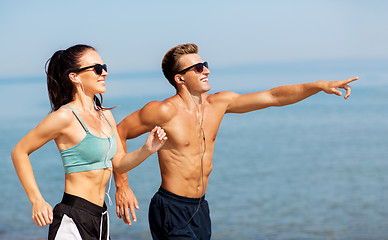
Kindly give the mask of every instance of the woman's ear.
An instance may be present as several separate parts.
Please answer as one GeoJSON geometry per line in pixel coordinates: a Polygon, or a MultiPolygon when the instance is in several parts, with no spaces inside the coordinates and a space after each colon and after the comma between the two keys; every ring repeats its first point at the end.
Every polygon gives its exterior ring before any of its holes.
{"type": "Polygon", "coordinates": [[[69,73],[69,79],[74,83],[80,83],[81,82],[76,73],[69,73]]]}

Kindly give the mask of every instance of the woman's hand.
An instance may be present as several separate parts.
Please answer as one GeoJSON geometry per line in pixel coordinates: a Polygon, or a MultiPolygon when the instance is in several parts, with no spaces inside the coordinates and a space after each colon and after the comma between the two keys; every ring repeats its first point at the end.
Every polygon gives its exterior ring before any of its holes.
{"type": "Polygon", "coordinates": [[[167,140],[166,132],[161,128],[161,127],[158,126],[154,127],[147,138],[147,139],[144,146],[151,154],[158,151],[164,144],[167,140]]]}
{"type": "Polygon", "coordinates": [[[43,200],[33,204],[32,214],[32,218],[36,225],[40,226],[40,227],[48,225],[52,223],[53,219],[53,213],[52,208],[48,203],[43,200]]]}

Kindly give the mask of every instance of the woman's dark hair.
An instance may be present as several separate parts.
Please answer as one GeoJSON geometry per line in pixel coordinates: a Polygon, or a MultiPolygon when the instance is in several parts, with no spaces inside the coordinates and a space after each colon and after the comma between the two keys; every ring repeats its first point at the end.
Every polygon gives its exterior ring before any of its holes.
{"type": "MultiPolygon", "coordinates": [[[[51,111],[57,111],[61,106],[73,101],[76,90],[74,83],[70,80],[69,75],[71,72],[75,71],[81,67],[80,60],[87,50],[91,50],[96,51],[93,47],[86,45],[79,44],[69,48],[65,50],[60,50],[54,53],[52,57],[47,61],[45,66],[47,77],[47,85],[51,108],[51,111]]],[[[94,96],[94,101],[97,109],[103,109],[102,104],[103,99],[102,94],[99,93],[101,100],[96,96],[94,96]]]]}

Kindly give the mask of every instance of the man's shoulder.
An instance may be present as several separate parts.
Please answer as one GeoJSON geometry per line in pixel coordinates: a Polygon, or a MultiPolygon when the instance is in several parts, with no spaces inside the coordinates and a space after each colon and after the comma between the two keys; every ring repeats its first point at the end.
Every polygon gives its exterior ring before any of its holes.
{"type": "Polygon", "coordinates": [[[142,119],[146,120],[147,119],[153,119],[153,121],[157,120],[157,122],[165,122],[171,119],[175,114],[177,110],[176,106],[173,101],[172,98],[168,98],[162,101],[152,101],[148,103],[140,110],[140,114],[142,118],[142,119]]]}
{"type": "Polygon", "coordinates": [[[239,95],[239,94],[232,91],[222,91],[212,94],[207,94],[206,97],[209,103],[217,103],[222,102],[229,101],[233,100],[233,98],[239,95]]]}
{"type": "Polygon", "coordinates": [[[148,110],[160,112],[162,113],[171,111],[172,110],[176,107],[175,106],[174,102],[171,97],[166,99],[165,99],[162,101],[152,101],[147,103],[142,109],[143,110],[148,110]]]}

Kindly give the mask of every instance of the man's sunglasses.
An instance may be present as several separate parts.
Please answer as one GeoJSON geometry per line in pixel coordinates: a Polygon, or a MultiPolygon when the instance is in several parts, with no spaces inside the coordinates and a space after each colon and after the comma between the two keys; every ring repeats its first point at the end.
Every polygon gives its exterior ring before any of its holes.
{"type": "Polygon", "coordinates": [[[101,75],[104,69],[107,73],[107,66],[106,64],[100,65],[102,64],[94,64],[96,65],[92,65],[90,66],[84,67],[75,71],[77,73],[81,72],[90,68],[94,68],[94,70],[97,75],[101,75]]]}
{"type": "Polygon", "coordinates": [[[204,67],[208,68],[208,62],[204,62],[202,63],[198,63],[184,69],[178,72],[177,74],[183,74],[190,70],[191,69],[195,67],[194,71],[197,73],[202,73],[204,68],[204,67]]]}

